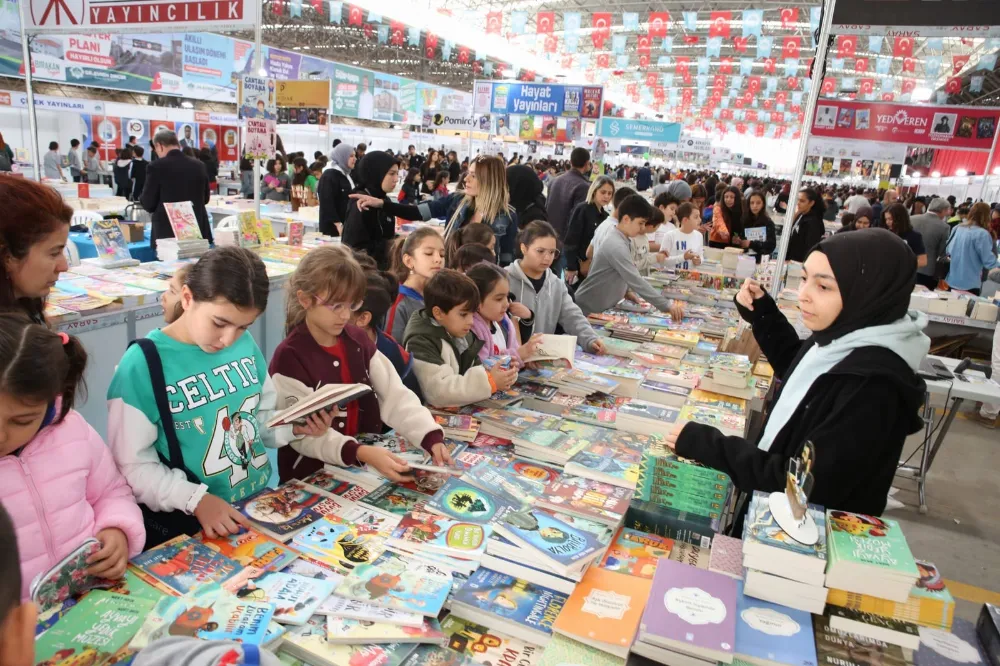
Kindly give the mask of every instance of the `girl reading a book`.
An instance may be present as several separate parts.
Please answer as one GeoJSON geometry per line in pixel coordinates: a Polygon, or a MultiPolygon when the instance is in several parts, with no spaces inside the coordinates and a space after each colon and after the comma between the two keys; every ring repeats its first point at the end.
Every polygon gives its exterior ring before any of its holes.
{"type": "Polygon", "coordinates": [[[422,227],[404,237],[398,238],[395,242],[391,253],[390,272],[399,284],[398,294],[388,313],[386,327],[395,340],[401,340],[410,316],[424,306],[423,290],[426,282],[445,266],[445,245],[441,234],[433,227],[422,227]]]}
{"type": "Polygon", "coordinates": [[[483,343],[478,355],[482,362],[491,357],[509,355],[516,366],[520,369],[524,365],[522,358],[532,356],[541,341],[541,335],[534,336],[522,345],[516,328],[508,314],[509,310],[528,318],[532,314],[520,303],[512,303],[509,298],[510,286],[506,272],[494,264],[485,262],[472,267],[466,274],[475,282],[480,293],[480,305],[474,316],[472,331],[483,343]]]}
{"type": "Polygon", "coordinates": [[[12,516],[20,547],[22,598],[28,599],[30,582],[39,574],[50,569],[89,538],[96,538],[103,547],[90,559],[88,573],[114,579],[123,577],[128,559],[142,551],[145,537],[141,512],[103,440],[73,407],[88,358],[82,344],[77,339],[32,322],[23,312],[0,313],[0,501],[12,516]]]}
{"type": "Polygon", "coordinates": [[[22,310],[36,323],[44,323],[44,302],[62,272],[68,271],[68,264],[63,251],[67,243],[70,223],[73,211],[56,191],[50,187],[24,178],[5,178],[0,183],[0,202],[5,213],[0,218],[0,310],[22,310]]]}
{"type": "Polygon", "coordinates": [[[276,404],[276,394],[262,353],[248,330],[266,306],[269,289],[265,266],[258,256],[243,248],[225,247],[209,251],[191,269],[181,289],[180,302],[184,313],[164,328],[152,331],[147,338],[129,347],[118,366],[108,391],[108,428],[111,451],[143,509],[150,540],[154,545],[181,533],[192,534],[202,528],[211,539],[235,533],[246,520],[229,505],[265,488],[273,470],[264,446],[277,447],[297,436],[322,433],[331,420],[313,416],[305,426],[264,428],[276,404]]]}
{"type": "Polygon", "coordinates": [[[373,391],[348,403],[344,409],[324,419],[327,428],[291,442],[291,447],[279,451],[279,471],[281,479],[302,478],[322,468],[324,463],[346,466],[369,464],[392,481],[408,480],[409,468],[402,459],[380,447],[360,444],[354,437],[360,433],[381,433],[385,424],[433,455],[435,464],[452,464],[443,441],[443,431],[417,397],[404,386],[392,364],[363,330],[349,323],[353,312],[361,308],[367,283],[364,271],[346,248],[323,246],[310,251],[302,260],[289,280],[286,324],[288,335],[275,351],[270,368],[279,389],[279,404],[284,405],[306,397],[325,384],[366,384],[373,391]]]}
{"type": "Polygon", "coordinates": [[[915,373],[929,348],[929,339],[921,330],[927,325],[926,315],[909,309],[909,297],[915,282],[916,260],[905,241],[883,229],[869,229],[825,238],[809,254],[803,267],[805,276],[798,293],[803,323],[813,334],[803,342],[772,299],[756,282],[748,279],[735,299],[740,315],[751,324],[754,336],[782,383],[757,442],[724,436],[716,428],[692,422],[669,433],[666,441],[679,455],[728,473],[740,491],[784,491],[789,460],[798,455],[807,441],[814,445],[813,489],[808,501],[827,507],[869,515],[881,515],[906,436],[923,427],[918,412],[924,401],[925,384],[915,373]]]}

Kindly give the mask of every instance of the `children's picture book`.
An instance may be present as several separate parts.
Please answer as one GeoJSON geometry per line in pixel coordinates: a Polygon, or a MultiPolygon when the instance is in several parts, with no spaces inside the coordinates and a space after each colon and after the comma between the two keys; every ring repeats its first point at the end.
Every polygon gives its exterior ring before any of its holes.
{"type": "MultiPolygon", "coordinates": [[[[462,655],[483,666],[499,666],[503,664],[513,664],[519,666],[538,666],[543,655],[543,648],[536,644],[524,641],[463,618],[453,612],[442,621],[441,626],[447,638],[446,646],[450,650],[462,655]]],[[[586,665],[590,662],[578,662],[586,665]]]]}
{"type": "Polygon", "coordinates": [[[300,558],[291,563],[283,572],[290,573],[318,580],[331,580],[338,584],[346,575],[335,572],[332,568],[325,566],[306,558],[300,558]]]}
{"type": "Polygon", "coordinates": [[[463,615],[463,607],[482,612],[507,624],[514,624],[528,630],[531,635],[538,635],[541,640],[547,641],[552,632],[552,625],[566,604],[567,596],[555,591],[481,566],[452,596],[452,607],[457,614],[463,615]]]}
{"type": "Polygon", "coordinates": [[[275,240],[275,236],[271,220],[265,217],[256,219],[257,236],[261,245],[266,246],[273,244],[275,240]]]}
{"type": "Polygon", "coordinates": [[[526,549],[528,557],[536,557],[556,572],[564,575],[570,571],[577,570],[597,557],[603,549],[603,545],[594,534],[569,525],[544,509],[526,509],[516,512],[508,513],[495,527],[497,532],[514,543],[526,549]]]}
{"type": "Polygon", "coordinates": [[[394,643],[410,644],[415,643],[441,643],[445,636],[436,618],[424,618],[421,624],[416,627],[327,616],[327,639],[330,644],[371,644],[394,643]]]}
{"type": "MultiPolygon", "coordinates": [[[[461,479],[475,486],[502,497],[509,502],[524,504],[531,503],[545,486],[521,474],[497,468],[491,461],[483,461],[467,471],[461,479]]],[[[515,459],[509,466],[519,463],[519,459],[515,459]]],[[[536,465],[541,470],[544,466],[536,465]]]]}
{"type": "Polygon", "coordinates": [[[191,594],[178,597],[163,597],[152,609],[129,645],[133,649],[140,650],[155,641],[170,636],[180,636],[195,637],[204,640],[227,640],[256,645],[262,645],[275,609],[274,604],[243,600],[227,592],[216,584],[200,588],[191,594]]]}
{"type": "Polygon", "coordinates": [[[102,219],[91,222],[91,234],[97,254],[98,263],[102,265],[124,265],[133,262],[127,242],[121,228],[116,220],[106,220],[102,219]]]}
{"type": "Polygon", "coordinates": [[[387,482],[365,496],[360,503],[374,508],[385,513],[402,516],[412,511],[421,509],[428,500],[428,495],[391,483],[387,482]]]}
{"type": "Polygon", "coordinates": [[[577,453],[566,462],[565,473],[602,481],[630,490],[634,489],[638,480],[639,472],[638,462],[626,456],[610,456],[590,450],[584,450],[577,453]]]}
{"type": "Polygon", "coordinates": [[[337,478],[324,469],[317,471],[301,480],[304,483],[316,487],[328,493],[344,498],[353,502],[357,502],[369,494],[369,491],[363,487],[337,478]]]}
{"type": "Polygon", "coordinates": [[[469,483],[456,478],[450,478],[426,504],[426,510],[455,520],[485,524],[490,522],[510,511],[520,509],[520,503],[514,502],[504,497],[496,495],[469,483]]]}
{"type": "Polygon", "coordinates": [[[266,489],[242,501],[234,503],[234,507],[252,521],[260,531],[281,541],[286,541],[300,531],[319,520],[328,513],[342,511],[354,505],[345,499],[326,495],[297,481],[290,481],[274,489],[266,489]]]}
{"type": "Polygon", "coordinates": [[[619,523],[628,509],[633,493],[628,489],[615,485],[583,477],[565,475],[547,484],[536,504],[541,507],[572,514],[615,525],[619,523]]]}
{"type": "Polygon", "coordinates": [[[553,631],[583,643],[623,658],[627,657],[637,631],[652,585],[651,579],[631,576],[596,567],[590,567],[569,598],[553,625],[553,631]]]}
{"type": "Polygon", "coordinates": [[[370,602],[376,605],[397,610],[420,613],[427,616],[437,616],[452,588],[453,580],[449,573],[431,565],[420,564],[391,553],[385,553],[372,564],[363,564],[355,568],[335,589],[335,595],[370,602]]]}
{"type": "Polygon", "coordinates": [[[283,543],[249,528],[242,528],[238,533],[218,538],[208,538],[202,532],[197,536],[205,545],[236,562],[245,568],[252,568],[261,571],[281,571],[298,558],[298,554],[283,543]]]}
{"type": "Polygon", "coordinates": [[[626,659],[577,641],[557,633],[545,647],[539,666],[568,666],[577,664],[591,666],[625,666],[626,659]]]}
{"type": "Polygon", "coordinates": [[[237,214],[240,230],[240,245],[245,248],[250,248],[260,246],[256,222],[256,216],[254,211],[244,211],[237,214]]]}
{"type": "Polygon", "coordinates": [[[248,581],[238,587],[230,585],[235,578],[223,585],[239,599],[273,604],[275,608],[273,619],[281,624],[302,625],[315,613],[322,602],[332,594],[337,582],[317,579],[285,572],[267,572],[259,577],[248,581]]]}
{"type": "Polygon", "coordinates": [[[156,603],[142,598],[121,595],[101,590],[94,590],[75,603],[57,622],[37,639],[35,645],[36,664],[91,664],[118,663],[127,660],[130,652],[128,645],[156,603]]]}
{"type": "Polygon", "coordinates": [[[735,656],[758,666],[771,666],[775,664],[785,664],[789,666],[817,666],[817,661],[811,615],[807,612],[743,595],[742,582],[738,582],[735,656]]]}
{"type": "Polygon", "coordinates": [[[319,614],[337,618],[343,618],[371,623],[390,624],[412,627],[421,627],[425,618],[422,614],[414,612],[406,612],[383,607],[367,602],[331,595],[324,600],[316,612],[319,614]]]}
{"type": "Polygon", "coordinates": [[[392,535],[388,543],[402,545],[469,559],[478,559],[485,552],[486,542],[492,532],[490,526],[464,521],[451,519],[424,511],[413,511],[402,518],[392,535]]]}
{"type": "Polygon", "coordinates": [[[384,551],[385,534],[332,514],[328,514],[299,533],[292,539],[292,545],[303,554],[342,573],[346,573],[360,564],[370,563],[384,551]]]}
{"type": "Polygon", "coordinates": [[[194,240],[203,238],[191,201],[181,201],[183,202],[164,203],[164,208],[177,241],[194,240]]]}
{"type": "Polygon", "coordinates": [[[36,576],[30,587],[30,597],[41,612],[60,604],[67,599],[77,597],[90,589],[111,588],[115,582],[85,573],[88,566],[87,558],[99,551],[102,547],[98,539],[88,538],[48,570],[36,576]]]}
{"type": "Polygon", "coordinates": [[[469,666],[473,664],[472,660],[457,652],[441,646],[432,644],[421,644],[405,658],[401,666],[469,666]]]}
{"type": "Polygon", "coordinates": [[[187,594],[209,584],[223,582],[235,574],[240,568],[239,564],[206,545],[185,535],[181,535],[136,556],[131,562],[141,571],[179,594],[187,594]]]}
{"type": "Polygon", "coordinates": [[[140,598],[155,602],[165,595],[178,596],[177,592],[143,572],[132,563],[129,563],[124,576],[116,581],[107,591],[122,595],[140,598]]]}
{"type": "Polygon", "coordinates": [[[611,571],[644,578],[652,579],[660,558],[668,558],[675,545],[673,539],[623,527],[618,530],[611,545],[606,552],[600,566],[611,571]]]}
{"type": "Polygon", "coordinates": [[[302,664],[313,664],[317,666],[398,666],[415,646],[409,644],[391,643],[386,644],[348,645],[333,644],[328,641],[327,616],[313,615],[307,623],[286,633],[281,649],[282,652],[302,660],[302,664]]]}
{"type": "Polygon", "coordinates": [[[564,335],[542,334],[540,343],[533,354],[526,358],[522,359],[525,363],[537,361],[558,360],[562,359],[569,363],[570,368],[573,364],[577,341],[576,336],[564,335]]]}
{"type": "Polygon", "coordinates": [[[304,233],[304,223],[300,221],[290,221],[287,223],[288,245],[291,247],[301,247],[303,243],[304,233]]]}

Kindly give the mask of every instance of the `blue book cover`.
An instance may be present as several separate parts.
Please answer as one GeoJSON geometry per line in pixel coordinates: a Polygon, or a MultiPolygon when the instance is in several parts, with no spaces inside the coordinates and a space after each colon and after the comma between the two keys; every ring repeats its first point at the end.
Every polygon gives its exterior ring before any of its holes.
{"type": "Polygon", "coordinates": [[[371,564],[363,564],[355,568],[334,590],[335,595],[372,603],[376,606],[431,616],[437,616],[453,586],[452,576],[432,565],[409,563],[402,557],[386,552],[371,564]]]}
{"type": "Polygon", "coordinates": [[[594,534],[570,525],[554,516],[551,512],[541,509],[525,509],[520,511],[509,513],[496,524],[496,531],[518,545],[528,549],[528,554],[537,554],[558,571],[565,571],[578,568],[597,557],[604,546],[594,534]]]}
{"type": "Polygon", "coordinates": [[[807,612],[749,597],[743,594],[743,582],[738,580],[735,655],[757,663],[764,661],[795,666],[817,666],[817,656],[811,615],[807,612]]]}
{"type": "Polygon", "coordinates": [[[186,594],[198,588],[211,583],[220,583],[230,578],[242,568],[238,563],[206,545],[183,534],[135,557],[132,561],[138,568],[180,594],[186,594]]]}
{"type": "Polygon", "coordinates": [[[540,494],[546,484],[538,484],[514,473],[508,473],[494,466],[493,461],[485,460],[474,466],[465,473],[462,478],[477,487],[488,490],[512,503],[529,504],[540,494]]]}
{"type": "Polygon", "coordinates": [[[547,634],[552,634],[552,625],[566,603],[567,595],[485,568],[481,567],[453,594],[452,603],[460,603],[506,619],[514,621],[530,629],[547,634]]]}
{"type": "Polygon", "coordinates": [[[455,520],[485,524],[507,513],[522,508],[520,503],[494,494],[455,477],[451,477],[425,505],[426,510],[455,520]]]}

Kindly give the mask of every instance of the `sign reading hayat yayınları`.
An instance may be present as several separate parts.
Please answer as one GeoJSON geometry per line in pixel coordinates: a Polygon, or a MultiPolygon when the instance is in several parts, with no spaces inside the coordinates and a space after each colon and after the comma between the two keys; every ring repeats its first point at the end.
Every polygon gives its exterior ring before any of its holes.
{"type": "Polygon", "coordinates": [[[599,126],[598,133],[601,137],[631,140],[644,140],[677,143],[680,137],[681,124],[677,123],[671,123],[659,121],[616,118],[606,118],[601,119],[599,126]]]}
{"type": "Polygon", "coordinates": [[[603,94],[603,89],[599,86],[577,86],[554,84],[515,83],[493,83],[490,108],[491,113],[533,116],[556,116],[590,118],[600,118],[603,94]]]}
{"type": "Polygon", "coordinates": [[[164,32],[189,29],[201,31],[251,29],[257,21],[260,2],[255,0],[19,0],[29,2],[27,15],[28,23],[23,28],[27,32],[62,33],[83,33],[101,31],[120,33],[127,32],[164,32]]]}

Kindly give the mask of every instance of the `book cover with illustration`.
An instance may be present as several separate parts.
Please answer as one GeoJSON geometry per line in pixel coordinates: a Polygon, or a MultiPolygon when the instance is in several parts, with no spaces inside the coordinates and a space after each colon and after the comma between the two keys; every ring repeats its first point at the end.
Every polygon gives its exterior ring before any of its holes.
{"type": "Polygon", "coordinates": [[[931,562],[916,560],[916,564],[920,573],[920,578],[912,588],[906,602],[896,602],[864,594],[829,588],[827,602],[832,605],[841,606],[915,623],[919,625],[946,630],[951,630],[954,617],[955,601],[945,584],[943,577],[938,568],[931,562]]]}
{"type": "Polygon", "coordinates": [[[129,562],[125,574],[121,579],[114,581],[114,585],[108,588],[107,591],[122,595],[140,598],[155,602],[165,595],[178,596],[176,591],[151,577],[133,564],[129,562]]]}
{"type": "Polygon", "coordinates": [[[769,508],[768,494],[757,491],[752,497],[745,522],[743,535],[744,551],[751,550],[756,546],[767,546],[781,549],[826,561],[828,556],[826,520],[826,516],[822,508],[815,505],[808,505],[807,509],[817,526],[819,538],[816,544],[806,545],[794,540],[778,525],[769,508]]]}
{"type": "Polygon", "coordinates": [[[789,666],[817,666],[817,660],[811,615],[807,612],[743,595],[742,582],[738,582],[735,655],[754,664],[785,664],[789,666]]]}
{"type": "Polygon", "coordinates": [[[843,561],[872,566],[901,577],[912,577],[915,582],[919,579],[920,574],[902,531],[897,522],[889,519],[836,510],[828,510],[827,517],[829,522],[828,533],[831,566],[843,561]]]}
{"type": "Polygon", "coordinates": [[[602,666],[625,666],[626,659],[595,648],[557,633],[546,646],[538,666],[569,666],[573,665],[602,666]]]}
{"type": "Polygon", "coordinates": [[[370,506],[380,511],[394,515],[402,516],[414,510],[422,509],[428,498],[426,494],[400,486],[391,482],[387,482],[365,496],[359,503],[370,506]]]}
{"type": "Polygon", "coordinates": [[[317,610],[321,603],[332,594],[338,581],[316,579],[291,573],[277,572],[272,571],[264,574],[237,587],[228,584],[236,579],[231,579],[223,586],[241,600],[273,604],[275,608],[273,619],[283,624],[296,625],[304,624],[317,610]]]}
{"type": "Polygon", "coordinates": [[[421,644],[405,658],[401,666],[471,666],[474,662],[464,655],[440,645],[428,644],[421,644]]]}
{"type": "Polygon", "coordinates": [[[345,574],[341,574],[334,571],[329,567],[321,565],[307,558],[299,558],[286,568],[284,572],[298,575],[318,580],[330,580],[338,583],[344,578],[345,574]]]}
{"type": "Polygon", "coordinates": [[[414,627],[421,627],[425,618],[421,613],[407,612],[381,607],[368,602],[331,595],[322,602],[316,612],[321,615],[362,621],[371,623],[392,624],[414,627]]]}
{"type": "Polygon", "coordinates": [[[506,498],[496,495],[455,477],[447,480],[442,487],[426,504],[426,511],[438,514],[455,520],[485,524],[506,513],[520,508],[520,503],[511,501],[506,498]]]}
{"type": "MultiPolygon", "coordinates": [[[[567,595],[486,568],[481,566],[453,595],[452,604],[467,606],[518,624],[543,635],[551,635],[553,624],[566,604],[567,595]]],[[[456,609],[457,614],[461,615],[461,610],[456,609]]]]}
{"type": "Polygon", "coordinates": [[[330,644],[370,644],[393,643],[411,644],[422,643],[441,643],[445,637],[437,618],[424,618],[422,623],[416,627],[327,616],[327,639],[330,644]]]}
{"type": "Polygon", "coordinates": [[[553,631],[576,640],[626,658],[635,636],[652,584],[651,579],[635,577],[601,568],[591,567],[569,597],[553,626],[553,631]]]}
{"type": "Polygon", "coordinates": [[[399,666],[415,646],[409,644],[391,643],[376,645],[349,645],[333,644],[328,641],[327,616],[313,615],[305,625],[297,627],[286,633],[281,649],[283,653],[302,659],[303,663],[327,666],[399,666]]]}
{"type": "Polygon", "coordinates": [[[399,524],[393,532],[389,542],[421,549],[425,549],[467,559],[478,559],[485,552],[486,542],[492,532],[491,526],[460,520],[454,520],[424,511],[413,511],[402,518],[399,524]]]}
{"type": "Polygon", "coordinates": [[[237,214],[240,231],[240,243],[241,247],[248,248],[257,247],[261,244],[257,231],[256,216],[254,211],[244,211],[237,214]]]}
{"type": "Polygon", "coordinates": [[[302,479],[302,482],[308,485],[316,487],[330,494],[344,498],[354,502],[358,501],[367,495],[369,491],[363,487],[338,478],[333,475],[325,469],[321,469],[302,479]]]}
{"type": "Polygon", "coordinates": [[[465,619],[455,614],[450,614],[441,623],[442,630],[446,635],[447,640],[446,645],[448,649],[465,656],[474,662],[486,666],[499,666],[504,663],[520,666],[538,666],[543,655],[543,648],[535,644],[511,637],[487,627],[465,619]]]}
{"type": "Polygon", "coordinates": [[[183,202],[164,203],[164,208],[177,241],[196,240],[203,238],[191,201],[181,201],[183,202]]]}
{"type": "MultiPolygon", "coordinates": [[[[461,478],[479,488],[484,489],[501,497],[513,504],[531,504],[545,486],[540,487],[538,482],[523,475],[502,470],[493,465],[492,461],[483,461],[467,471],[461,478]]],[[[513,463],[525,462],[520,459],[514,459],[513,463]]],[[[544,466],[538,465],[538,469],[548,469],[544,466]]],[[[530,463],[525,464],[530,467],[530,463]]]]}
{"type": "Polygon", "coordinates": [[[91,222],[91,232],[94,245],[97,252],[98,264],[115,264],[121,262],[131,262],[132,260],[128,244],[117,221],[101,219],[91,222]]]}
{"type": "Polygon", "coordinates": [[[668,557],[670,560],[704,570],[708,570],[710,561],[710,548],[698,546],[686,542],[676,541],[668,557]]]}
{"type": "Polygon", "coordinates": [[[526,557],[535,556],[550,565],[559,573],[580,568],[597,557],[603,549],[604,545],[594,534],[570,525],[554,516],[552,512],[538,508],[509,513],[496,525],[496,531],[518,545],[527,549],[526,557]]]}
{"type": "Polygon", "coordinates": [[[207,546],[236,562],[245,568],[252,568],[262,571],[279,571],[284,569],[300,555],[283,543],[268,537],[250,528],[241,528],[238,533],[219,538],[209,538],[200,532],[198,538],[207,546]]]}
{"type": "Polygon", "coordinates": [[[131,562],[141,571],[180,594],[185,594],[211,583],[220,583],[231,577],[241,568],[239,564],[206,545],[185,535],[181,535],[135,557],[131,562]]]}
{"type": "Polygon", "coordinates": [[[288,247],[301,247],[303,243],[304,233],[304,223],[300,221],[290,221],[287,223],[288,247]]]}
{"type": "Polygon", "coordinates": [[[589,449],[578,452],[566,463],[565,470],[566,474],[575,475],[599,479],[630,490],[634,489],[639,477],[639,463],[627,456],[609,456],[589,449]]]}
{"type": "Polygon", "coordinates": [[[339,573],[345,574],[356,566],[374,561],[384,550],[385,534],[333,514],[329,514],[296,535],[291,542],[302,554],[332,568],[339,573]]]}
{"type": "Polygon", "coordinates": [[[626,488],[596,480],[575,476],[563,476],[546,485],[536,505],[554,510],[577,515],[607,523],[618,524],[628,509],[633,493],[626,488]]]}
{"type": "Polygon", "coordinates": [[[668,557],[675,546],[673,539],[623,527],[617,532],[600,565],[604,569],[642,578],[652,579],[659,559],[668,557]]]}
{"type": "Polygon", "coordinates": [[[431,565],[418,564],[392,553],[385,553],[373,563],[357,566],[337,587],[334,593],[339,596],[370,602],[383,607],[435,616],[439,613],[453,585],[453,578],[449,573],[431,565]]]}
{"type": "Polygon", "coordinates": [[[255,524],[259,530],[282,541],[287,541],[291,536],[318,521],[327,514],[344,510],[353,504],[342,498],[327,496],[321,493],[318,489],[312,488],[298,481],[290,481],[274,489],[265,489],[254,495],[232,505],[255,524]]]}
{"type": "Polygon", "coordinates": [[[908,657],[905,650],[899,646],[836,630],[829,626],[829,617],[815,614],[812,619],[818,666],[911,666],[914,659],[908,657]]]}
{"type": "Polygon", "coordinates": [[[689,395],[688,404],[692,405],[716,409],[741,415],[746,414],[747,401],[743,399],[733,397],[715,392],[700,389],[696,389],[689,395]]]}
{"type": "Polygon", "coordinates": [[[200,588],[191,594],[178,597],[165,597],[156,603],[129,645],[133,649],[140,650],[155,641],[170,636],[184,636],[206,640],[227,640],[256,645],[262,644],[273,616],[274,604],[243,600],[229,593],[216,584],[200,588]]]}
{"type": "Polygon", "coordinates": [[[37,639],[35,645],[35,664],[92,664],[115,663],[118,657],[125,659],[130,652],[128,645],[154,606],[156,602],[136,597],[125,596],[102,590],[96,590],[89,593],[77,602],[50,628],[37,639]]]}
{"type": "Polygon", "coordinates": [[[744,416],[735,413],[703,406],[687,404],[681,408],[677,421],[681,423],[693,422],[711,426],[726,434],[740,436],[745,432],[746,420],[744,416]]]}

